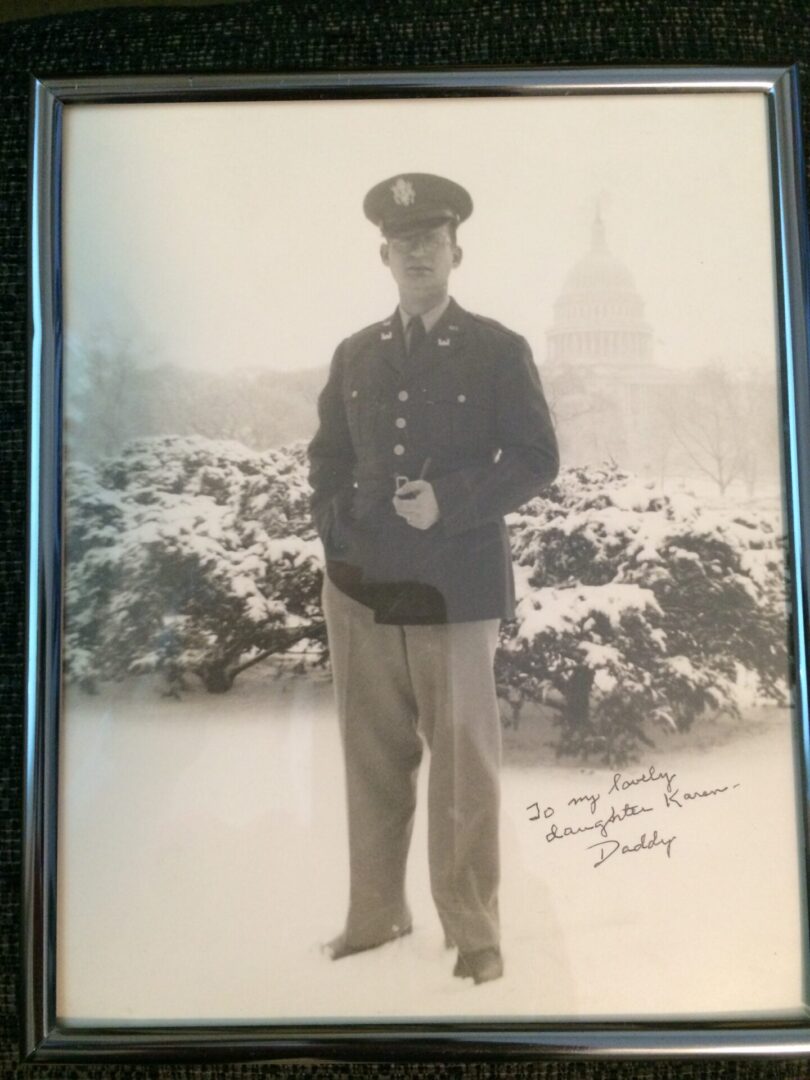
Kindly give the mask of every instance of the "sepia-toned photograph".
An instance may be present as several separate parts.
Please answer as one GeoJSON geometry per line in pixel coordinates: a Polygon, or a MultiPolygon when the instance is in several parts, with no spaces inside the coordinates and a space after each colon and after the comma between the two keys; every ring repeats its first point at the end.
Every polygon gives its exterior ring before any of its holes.
{"type": "Polygon", "coordinates": [[[56,1013],[65,1025],[355,1023],[440,1021],[755,1020],[804,1016],[804,907],[785,429],[786,368],[780,338],[769,121],[762,93],[644,93],[66,105],[62,132],[63,474],[63,634],[57,846],[56,1013]]]}

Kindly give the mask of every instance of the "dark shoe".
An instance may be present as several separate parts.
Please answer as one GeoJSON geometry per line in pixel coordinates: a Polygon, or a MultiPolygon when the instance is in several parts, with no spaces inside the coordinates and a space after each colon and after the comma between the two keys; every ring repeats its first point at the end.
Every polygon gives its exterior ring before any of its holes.
{"type": "Polygon", "coordinates": [[[462,978],[473,978],[475,985],[500,978],[503,974],[503,960],[498,947],[488,947],[483,949],[464,954],[460,952],[453,971],[454,976],[462,978]]]}
{"type": "Polygon", "coordinates": [[[390,935],[380,940],[371,943],[354,945],[348,943],[345,932],[339,935],[330,942],[324,945],[322,951],[329,955],[332,960],[338,960],[353,955],[374,949],[412,933],[412,924],[402,928],[394,926],[390,935]]]}

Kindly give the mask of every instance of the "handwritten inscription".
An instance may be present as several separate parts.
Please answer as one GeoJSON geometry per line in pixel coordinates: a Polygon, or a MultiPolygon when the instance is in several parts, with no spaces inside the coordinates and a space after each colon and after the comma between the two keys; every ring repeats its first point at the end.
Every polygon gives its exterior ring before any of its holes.
{"type": "Polygon", "coordinates": [[[624,804],[626,805],[617,812],[613,806],[608,817],[583,826],[565,826],[561,831],[556,823],[552,823],[546,838],[549,842],[592,830],[598,830],[603,837],[607,837],[609,828],[612,824],[625,820],[626,818],[653,811],[652,807],[624,804]]]}
{"type": "Polygon", "coordinates": [[[657,852],[671,859],[677,834],[658,822],[633,836],[626,835],[627,830],[620,829],[621,835],[615,835],[617,828],[629,819],[657,813],[667,815],[667,826],[673,824],[677,816],[700,804],[718,800],[741,786],[736,783],[690,788],[679,779],[677,774],[652,765],[638,774],[614,773],[609,783],[601,790],[578,792],[567,799],[561,812],[567,820],[553,820],[558,814],[557,806],[535,801],[526,808],[530,822],[541,822],[545,825],[544,840],[550,844],[578,837],[600,837],[585,846],[584,850],[593,853],[593,867],[598,868],[615,857],[657,852]]]}
{"type": "Polygon", "coordinates": [[[624,791],[639,785],[665,781],[667,790],[670,790],[677,774],[656,770],[655,766],[650,766],[648,770],[637,777],[626,778],[620,773],[615,773],[608,794],[620,791],[624,791]]]}
{"type": "Polygon", "coordinates": [[[633,854],[643,851],[650,851],[657,847],[665,848],[667,857],[671,857],[671,847],[677,837],[662,838],[658,836],[658,831],[654,830],[652,836],[648,839],[646,834],[642,834],[640,840],[635,844],[622,844],[617,840],[605,840],[589,846],[588,850],[598,849],[599,857],[594,867],[600,866],[610,858],[618,853],[622,855],[633,854]]]}

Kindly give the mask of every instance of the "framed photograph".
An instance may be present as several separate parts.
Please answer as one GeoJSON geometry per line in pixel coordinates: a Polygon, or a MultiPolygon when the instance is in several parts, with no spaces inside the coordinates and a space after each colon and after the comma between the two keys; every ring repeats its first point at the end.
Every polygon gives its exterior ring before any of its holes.
{"type": "Polygon", "coordinates": [[[472,1056],[808,1054],[807,749],[808,452],[807,248],[797,78],[795,69],[608,69],[37,80],[32,89],[30,493],[25,869],[25,1054],[33,1061],[168,1059],[461,1059],[472,1056]]]}

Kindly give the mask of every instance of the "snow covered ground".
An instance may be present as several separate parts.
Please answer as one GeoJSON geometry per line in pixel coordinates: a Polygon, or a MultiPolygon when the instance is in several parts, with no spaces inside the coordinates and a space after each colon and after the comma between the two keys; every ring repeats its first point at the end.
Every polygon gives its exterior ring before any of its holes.
{"type": "Polygon", "coordinates": [[[506,976],[481,988],[451,976],[454,954],[445,950],[429,892],[422,797],[409,868],[410,898],[416,925],[410,938],[334,964],[319,949],[341,927],[348,890],[342,765],[329,683],[274,676],[269,666],[246,673],[227,696],[192,692],[180,701],[162,699],[147,679],[107,688],[98,698],[68,691],[62,729],[58,901],[58,1012],[72,1022],[107,1021],[480,1018],[709,1017],[797,1012],[801,998],[801,923],[793,749],[787,710],[751,712],[742,725],[726,720],[701,725],[689,736],[670,737],[635,766],[611,771],[555,762],[546,719],[525,715],[519,732],[507,732],[503,778],[503,882],[501,900],[506,976]]]}

